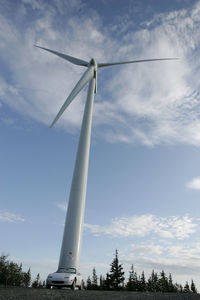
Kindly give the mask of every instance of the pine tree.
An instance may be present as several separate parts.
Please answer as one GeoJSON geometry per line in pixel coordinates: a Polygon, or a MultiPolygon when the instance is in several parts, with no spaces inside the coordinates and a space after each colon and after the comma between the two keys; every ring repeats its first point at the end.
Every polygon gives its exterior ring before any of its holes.
{"type": "Polygon", "coordinates": [[[101,274],[100,276],[99,283],[100,283],[99,287],[102,291],[104,288],[105,284],[105,280],[103,276],[101,274]]]}
{"type": "Polygon", "coordinates": [[[12,262],[8,262],[7,275],[7,285],[16,286],[22,286],[23,284],[23,279],[22,264],[18,265],[18,264],[11,261],[12,262]]]}
{"type": "Polygon", "coordinates": [[[40,277],[39,273],[38,273],[35,280],[33,281],[32,286],[33,288],[37,288],[40,287],[41,284],[40,277]]]}
{"type": "Polygon", "coordinates": [[[93,268],[92,279],[92,287],[93,289],[97,289],[98,287],[98,277],[97,276],[95,267],[93,268]]]}
{"type": "Polygon", "coordinates": [[[1,255],[0,258],[0,285],[2,284],[6,286],[8,285],[15,286],[26,286],[25,282],[24,281],[26,276],[25,275],[26,273],[22,271],[22,264],[18,264],[8,260],[8,255],[1,255]]]}
{"type": "Polygon", "coordinates": [[[147,287],[145,278],[144,271],[143,271],[141,276],[140,279],[138,287],[139,287],[139,291],[144,292],[146,291],[146,287],[147,287]]]}
{"type": "Polygon", "coordinates": [[[116,248],[115,259],[114,257],[113,261],[110,266],[111,266],[110,273],[109,275],[111,288],[115,289],[113,290],[118,290],[123,284],[125,279],[123,275],[124,275],[123,268],[121,264],[119,264],[118,256],[118,252],[116,248]]]}
{"type": "Polygon", "coordinates": [[[8,256],[9,255],[5,255],[3,253],[0,257],[0,284],[2,284],[6,286],[7,286],[8,279],[8,275],[9,261],[7,260],[8,256]]]}
{"type": "Polygon", "coordinates": [[[172,276],[170,272],[169,276],[168,285],[168,292],[177,292],[177,288],[176,287],[173,283],[172,276]]]}
{"type": "Polygon", "coordinates": [[[176,292],[181,293],[183,293],[183,286],[180,284],[176,283],[175,286],[176,292]]]}
{"type": "Polygon", "coordinates": [[[29,287],[31,282],[31,274],[30,267],[27,272],[24,272],[23,277],[23,283],[25,287],[29,287]]]}
{"type": "Polygon", "coordinates": [[[159,290],[158,281],[158,277],[157,273],[154,272],[154,270],[152,270],[152,273],[149,279],[148,280],[147,287],[148,291],[153,292],[155,292],[159,290]]]}
{"type": "Polygon", "coordinates": [[[11,286],[14,286],[15,285],[16,275],[16,268],[15,264],[11,261],[10,263],[9,261],[8,269],[7,284],[11,286]]]}
{"type": "Polygon", "coordinates": [[[104,290],[110,290],[111,286],[111,282],[109,273],[106,273],[106,279],[104,281],[104,290]]]}
{"type": "Polygon", "coordinates": [[[168,290],[168,279],[165,274],[164,270],[162,270],[160,274],[160,278],[158,282],[159,287],[159,291],[163,292],[167,292],[168,290]]]}
{"type": "Polygon", "coordinates": [[[87,283],[87,290],[91,290],[92,288],[92,283],[90,277],[91,276],[88,276],[87,283]]]}
{"type": "Polygon", "coordinates": [[[188,282],[186,280],[186,283],[184,287],[184,291],[183,289],[184,293],[190,293],[190,288],[188,282]]]}
{"type": "Polygon", "coordinates": [[[137,283],[138,279],[137,278],[137,274],[134,270],[134,267],[132,263],[131,270],[129,273],[129,278],[126,286],[128,290],[133,291],[137,291],[137,283]]]}
{"type": "Polygon", "coordinates": [[[191,290],[193,293],[197,293],[197,291],[194,281],[192,279],[191,284],[191,290]]]}

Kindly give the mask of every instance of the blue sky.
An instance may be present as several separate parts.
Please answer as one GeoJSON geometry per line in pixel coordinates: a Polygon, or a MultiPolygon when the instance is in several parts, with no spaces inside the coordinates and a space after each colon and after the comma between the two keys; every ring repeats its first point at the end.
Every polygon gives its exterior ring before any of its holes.
{"type": "Polygon", "coordinates": [[[200,280],[199,272],[200,262],[199,214],[200,208],[200,76],[199,62],[200,28],[200,1],[129,0],[91,1],[75,0],[39,1],[33,0],[11,1],[0,0],[0,91],[0,130],[1,134],[0,163],[0,252],[10,253],[10,258],[23,263],[25,271],[31,265],[33,277],[38,271],[45,280],[47,274],[56,270],[59,256],[65,216],[82,116],[87,89],[82,90],[53,129],[48,128],[57,112],[84,70],[32,46],[36,44],[87,60],[93,57],[99,62],[168,57],[179,57],[180,61],[154,62],[101,69],[98,73],[98,93],[95,98],[85,217],[81,261],[81,272],[86,279],[95,265],[98,275],[108,272],[116,247],[125,269],[127,278],[132,262],[139,274],[143,269],[148,277],[151,270],[171,272],[175,281],[182,282],[192,279],[198,284],[200,280]]]}

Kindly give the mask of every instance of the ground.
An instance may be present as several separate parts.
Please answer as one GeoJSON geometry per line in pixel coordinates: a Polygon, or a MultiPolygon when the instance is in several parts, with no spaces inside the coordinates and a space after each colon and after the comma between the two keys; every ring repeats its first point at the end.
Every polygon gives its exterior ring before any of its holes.
{"type": "Polygon", "coordinates": [[[146,299],[150,300],[169,299],[175,300],[176,299],[200,299],[200,294],[197,295],[193,294],[172,294],[168,293],[164,294],[156,293],[143,293],[116,291],[84,291],[86,290],[81,291],[77,290],[73,291],[65,289],[61,290],[55,290],[57,289],[49,290],[45,289],[19,288],[0,288],[0,300],[26,300],[24,299],[33,300],[74,300],[88,300],[119,300],[123,299],[128,300],[139,300],[146,299]]]}

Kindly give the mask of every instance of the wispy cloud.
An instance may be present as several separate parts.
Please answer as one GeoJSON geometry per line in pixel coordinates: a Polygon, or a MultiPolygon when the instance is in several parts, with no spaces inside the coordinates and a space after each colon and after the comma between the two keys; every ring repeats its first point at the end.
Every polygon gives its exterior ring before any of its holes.
{"type": "Polygon", "coordinates": [[[55,204],[57,208],[63,212],[66,212],[67,210],[67,203],[58,203],[58,202],[55,204]]]}
{"type": "Polygon", "coordinates": [[[131,247],[131,251],[133,251],[136,255],[136,253],[140,255],[150,255],[154,254],[158,255],[162,254],[164,249],[163,245],[159,245],[151,243],[147,243],[149,244],[132,244],[131,247]]]}
{"type": "MultiPolygon", "coordinates": [[[[7,69],[12,72],[12,85],[8,76],[0,75],[0,101],[15,110],[39,122],[49,124],[80,76],[83,70],[47,53],[33,47],[34,43],[44,46],[88,60],[94,56],[99,61],[112,61],[115,53],[115,60],[163,57],[180,57],[179,61],[149,63],[119,67],[99,71],[99,90],[94,107],[94,121],[96,133],[111,142],[141,143],[150,146],[161,143],[187,143],[200,146],[200,105],[199,82],[195,79],[200,76],[199,69],[200,18],[199,11],[199,2],[185,10],[180,10],[154,16],[151,21],[142,24],[137,31],[128,29],[132,28],[132,19],[126,17],[126,31],[116,37],[117,29],[113,26],[105,30],[100,15],[93,10],[89,15],[87,4],[78,0],[66,7],[65,0],[55,4],[49,1],[48,6],[43,2],[24,0],[18,7],[14,21],[6,17],[6,12],[0,16],[0,23],[4,29],[0,34],[0,45],[1,57],[7,65],[7,69]],[[47,90],[49,94],[40,93],[34,94],[27,90],[22,92],[19,87],[25,87],[34,90],[47,90]],[[30,7],[34,10],[33,21],[27,24],[27,17],[30,7]],[[62,20],[62,27],[54,23],[57,19],[62,20]],[[81,16],[75,12],[82,10],[81,16]],[[16,18],[19,13],[21,18],[16,18]],[[100,130],[103,125],[105,130],[100,130]],[[87,31],[87,39],[84,38],[87,31]]],[[[79,125],[81,120],[85,97],[84,90],[71,105],[66,113],[62,117],[58,125],[70,131],[74,131],[79,125]]]]}
{"type": "Polygon", "coordinates": [[[186,187],[190,189],[199,190],[200,190],[200,177],[199,177],[192,179],[192,180],[187,183],[186,182],[186,187]]]}
{"type": "Polygon", "coordinates": [[[197,224],[193,219],[188,216],[184,216],[182,217],[178,216],[166,217],[158,217],[150,214],[146,214],[148,215],[135,216],[127,218],[117,218],[111,221],[110,225],[105,226],[86,224],[84,225],[86,229],[90,231],[96,235],[100,235],[104,234],[116,237],[125,237],[134,236],[143,237],[152,234],[167,239],[183,239],[187,238],[196,231],[197,224]]]}
{"type": "Polygon", "coordinates": [[[25,219],[13,213],[2,211],[0,211],[0,221],[11,223],[22,222],[26,221],[25,220],[25,219]]]}
{"type": "Polygon", "coordinates": [[[129,264],[134,263],[138,268],[153,269],[162,270],[160,269],[165,269],[165,271],[174,272],[179,275],[183,274],[188,276],[199,275],[198,270],[200,266],[200,255],[199,240],[196,240],[195,242],[188,244],[173,242],[173,245],[165,245],[157,241],[157,243],[145,242],[141,244],[132,244],[128,255],[124,254],[122,259],[123,263],[129,264]]]}

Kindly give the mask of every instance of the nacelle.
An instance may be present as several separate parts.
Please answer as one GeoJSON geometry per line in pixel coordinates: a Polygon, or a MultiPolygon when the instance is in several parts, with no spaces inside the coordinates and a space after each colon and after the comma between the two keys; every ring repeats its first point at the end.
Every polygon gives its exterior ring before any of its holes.
{"type": "Polygon", "coordinates": [[[95,70],[97,70],[97,64],[94,58],[93,57],[90,61],[89,65],[94,66],[95,70]]]}

